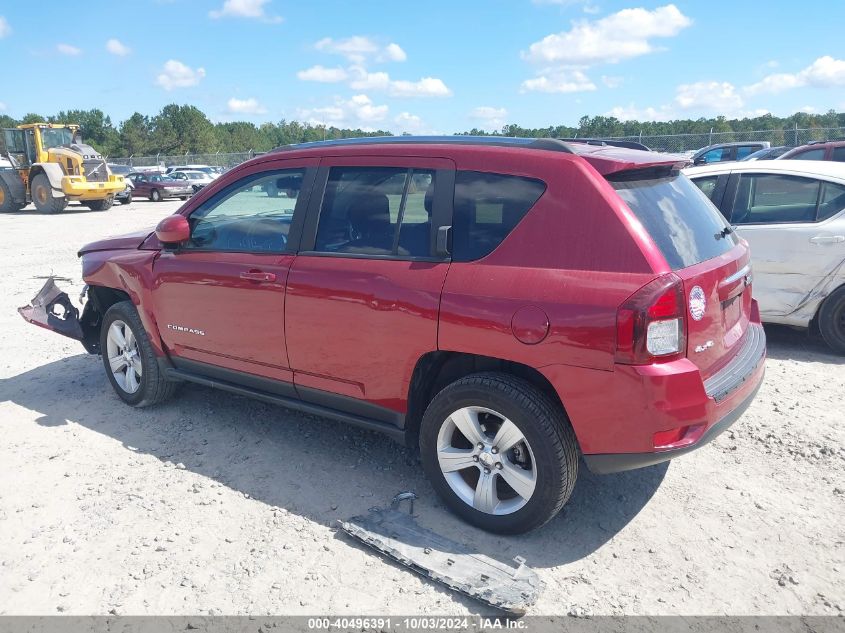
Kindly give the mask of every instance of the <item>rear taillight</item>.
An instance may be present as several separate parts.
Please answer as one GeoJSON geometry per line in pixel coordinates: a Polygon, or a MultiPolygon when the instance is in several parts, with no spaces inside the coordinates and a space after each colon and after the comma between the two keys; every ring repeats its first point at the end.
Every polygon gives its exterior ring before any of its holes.
{"type": "Polygon", "coordinates": [[[647,364],[657,361],[671,360],[684,354],[685,346],[685,305],[682,280],[670,272],[654,280],[640,289],[627,299],[617,311],[617,329],[616,362],[627,364],[647,364]]]}

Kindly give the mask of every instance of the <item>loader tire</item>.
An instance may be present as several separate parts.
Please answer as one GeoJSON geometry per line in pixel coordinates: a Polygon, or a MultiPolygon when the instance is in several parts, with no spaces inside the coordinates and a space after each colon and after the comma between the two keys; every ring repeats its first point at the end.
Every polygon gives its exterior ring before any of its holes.
{"type": "Polygon", "coordinates": [[[96,211],[105,211],[111,208],[113,204],[113,198],[109,197],[102,200],[89,201],[85,203],[91,210],[96,211]]]}
{"type": "Polygon", "coordinates": [[[21,210],[24,205],[14,201],[9,186],[0,178],[0,212],[15,212],[21,210]]]}
{"type": "Polygon", "coordinates": [[[46,174],[40,173],[35,176],[32,180],[31,186],[32,198],[37,210],[42,213],[49,213],[49,214],[61,212],[67,205],[67,197],[54,197],[52,187],[46,174]]]}

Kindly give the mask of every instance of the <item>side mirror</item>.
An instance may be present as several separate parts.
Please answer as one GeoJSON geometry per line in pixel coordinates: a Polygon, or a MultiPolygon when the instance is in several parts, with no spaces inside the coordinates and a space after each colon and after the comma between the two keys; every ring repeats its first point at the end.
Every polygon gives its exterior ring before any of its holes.
{"type": "Polygon", "coordinates": [[[169,216],[160,221],[155,230],[156,236],[162,244],[169,245],[175,245],[180,244],[186,241],[190,238],[190,227],[186,216],[176,214],[169,216]]]}

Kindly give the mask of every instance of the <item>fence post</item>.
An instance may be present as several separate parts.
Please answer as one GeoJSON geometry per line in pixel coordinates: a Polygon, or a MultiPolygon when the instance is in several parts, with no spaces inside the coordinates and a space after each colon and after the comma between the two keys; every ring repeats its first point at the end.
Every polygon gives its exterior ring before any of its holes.
{"type": "Polygon", "coordinates": [[[133,167],[133,159],[134,153],[130,155],[129,160],[129,166],[132,167],[133,167]]]}
{"type": "Polygon", "coordinates": [[[708,141],[708,145],[712,145],[713,130],[712,126],[710,129],[708,141]]]}
{"type": "Polygon", "coordinates": [[[794,124],[794,146],[798,147],[798,126],[796,121],[794,124]]]}

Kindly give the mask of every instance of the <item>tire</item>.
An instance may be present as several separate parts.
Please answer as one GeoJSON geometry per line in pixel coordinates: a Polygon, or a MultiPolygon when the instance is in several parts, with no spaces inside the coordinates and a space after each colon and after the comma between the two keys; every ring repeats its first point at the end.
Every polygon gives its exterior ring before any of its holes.
{"type": "Polygon", "coordinates": [[[121,202],[121,205],[128,205],[132,203],[133,197],[131,193],[130,193],[125,196],[121,202]]]}
{"type": "Polygon", "coordinates": [[[158,202],[162,201],[162,197],[161,194],[158,189],[153,189],[150,194],[150,200],[154,202],[158,202]]]}
{"type": "Polygon", "coordinates": [[[107,377],[118,396],[126,403],[136,407],[145,407],[162,402],[170,397],[175,391],[177,383],[167,380],[161,371],[154,352],[136,309],[130,301],[123,301],[113,305],[107,310],[103,320],[100,335],[100,348],[107,377]],[[115,328],[120,336],[112,335],[115,328]],[[112,370],[112,362],[116,369],[112,370]],[[121,337],[124,344],[120,343],[121,337]]]}
{"type": "Polygon", "coordinates": [[[822,304],[818,314],[818,325],[822,337],[829,347],[839,354],[845,354],[845,286],[841,286],[827,297],[822,304]]]}
{"type": "Polygon", "coordinates": [[[427,408],[421,423],[419,443],[423,467],[436,492],[455,513],[471,524],[487,531],[504,534],[518,534],[540,527],[556,515],[571,496],[578,473],[578,446],[574,433],[561,407],[527,381],[508,374],[496,373],[477,373],[457,380],[437,394],[427,408]],[[493,433],[506,427],[512,441],[520,437],[506,452],[495,452],[493,433]],[[479,451],[477,443],[471,443],[455,423],[455,419],[463,419],[462,426],[469,424],[485,446],[479,451]],[[444,473],[440,462],[444,457],[453,460],[452,471],[444,473]],[[486,499],[477,492],[482,479],[490,485],[481,488],[494,494],[486,499]],[[513,481],[522,492],[518,492],[506,480],[513,481]],[[486,424],[486,433],[477,423],[486,424]]]}
{"type": "Polygon", "coordinates": [[[180,200],[184,201],[188,199],[188,196],[180,196],[180,200]]]}
{"type": "Polygon", "coordinates": [[[89,201],[85,203],[91,210],[96,211],[105,211],[111,208],[114,200],[113,197],[108,197],[102,200],[89,201]]]}
{"type": "Polygon", "coordinates": [[[54,197],[52,187],[46,174],[39,173],[32,179],[31,186],[31,192],[32,198],[37,210],[42,213],[57,213],[62,211],[67,205],[67,197],[54,197]]]}
{"type": "Polygon", "coordinates": [[[14,201],[12,197],[11,191],[7,183],[0,177],[0,212],[16,212],[21,210],[24,205],[14,201]]]}

